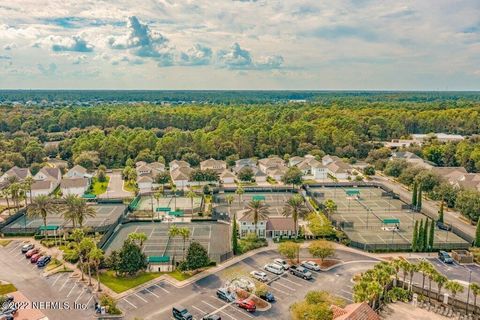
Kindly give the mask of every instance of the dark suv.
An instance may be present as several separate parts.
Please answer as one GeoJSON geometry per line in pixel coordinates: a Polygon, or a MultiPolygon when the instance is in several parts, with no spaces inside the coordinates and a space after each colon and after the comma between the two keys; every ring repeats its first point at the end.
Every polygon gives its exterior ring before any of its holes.
{"type": "Polygon", "coordinates": [[[185,307],[181,306],[176,306],[172,308],[172,313],[174,318],[180,320],[193,320],[193,317],[188,311],[185,307]]]}

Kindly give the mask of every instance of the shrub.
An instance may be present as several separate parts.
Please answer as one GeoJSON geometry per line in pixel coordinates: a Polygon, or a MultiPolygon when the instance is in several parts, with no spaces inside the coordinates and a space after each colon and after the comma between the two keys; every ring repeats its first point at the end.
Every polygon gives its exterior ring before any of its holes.
{"type": "Polygon", "coordinates": [[[121,312],[116,305],[116,303],[114,299],[108,295],[107,294],[103,294],[100,298],[100,304],[101,306],[105,306],[106,308],[107,313],[114,315],[118,315],[122,313],[121,312]]]}

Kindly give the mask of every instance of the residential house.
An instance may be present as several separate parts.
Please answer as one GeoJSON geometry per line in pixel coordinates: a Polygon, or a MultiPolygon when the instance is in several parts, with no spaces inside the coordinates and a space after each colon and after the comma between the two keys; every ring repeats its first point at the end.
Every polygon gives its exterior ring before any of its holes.
{"type": "Polygon", "coordinates": [[[67,172],[64,177],[65,178],[69,179],[72,178],[84,178],[91,179],[92,177],[92,175],[88,174],[87,169],[79,165],[75,165],[74,167],[67,171],[67,172]]]}
{"type": "Polygon", "coordinates": [[[464,167],[431,167],[431,172],[441,177],[450,183],[453,184],[461,179],[466,175],[468,174],[468,173],[464,167]]]}
{"type": "Polygon", "coordinates": [[[41,195],[48,195],[52,193],[59,185],[62,177],[60,168],[44,167],[32,178],[35,180],[31,187],[31,196],[34,197],[41,195]]]}
{"type": "Polygon", "coordinates": [[[224,170],[219,176],[221,181],[225,184],[233,184],[235,183],[235,179],[236,177],[234,173],[228,170],[224,170]]]}
{"type": "Polygon", "coordinates": [[[170,170],[171,179],[174,185],[178,188],[182,188],[187,187],[190,183],[190,173],[194,170],[188,166],[180,166],[173,170],[170,170]]]}
{"type": "Polygon", "coordinates": [[[469,174],[465,174],[460,178],[456,181],[452,183],[454,186],[463,188],[468,189],[480,191],[480,174],[474,173],[467,173],[469,174]]]}
{"type": "Polygon", "coordinates": [[[350,304],[342,308],[332,304],[331,308],[333,315],[333,320],[381,320],[380,316],[369,306],[367,302],[358,303],[350,304]]]}
{"type": "Polygon", "coordinates": [[[254,179],[256,183],[262,182],[266,182],[267,178],[267,174],[264,173],[264,172],[257,168],[253,168],[254,175],[254,179]]]}
{"type": "Polygon", "coordinates": [[[391,158],[390,156],[390,160],[399,159],[405,160],[408,163],[427,169],[432,169],[434,166],[434,164],[428,161],[426,161],[420,157],[413,153],[408,151],[406,152],[393,152],[391,158]]]}
{"type": "Polygon", "coordinates": [[[81,196],[80,197],[84,195],[87,190],[88,190],[90,183],[88,178],[80,177],[75,177],[71,178],[65,178],[61,180],[60,187],[63,196],[74,194],[73,195],[81,196]]]}
{"type": "Polygon", "coordinates": [[[280,181],[285,173],[286,173],[288,169],[285,165],[284,160],[276,156],[272,156],[272,157],[261,159],[259,161],[259,169],[268,176],[269,176],[278,181],[280,181]]]}
{"type": "Polygon", "coordinates": [[[177,168],[184,167],[190,167],[190,164],[188,162],[181,160],[174,160],[169,163],[169,168],[170,172],[177,169],[177,168]]]}
{"type": "Polygon", "coordinates": [[[0,178],[0,183],[8,182],[10,178],[15,178],[19,181],[24,181],[27,177],[31,177],[31,174],[28,168],[20,168],[16,166],[14,166],[3,174],[0,178]]]}
{"type": "Polygon", "coordinates": [[[431,138],[435,138],[440,142],[457,142],[461,141],[465,139],[463,136],[455,134],[435,133],[431,133],[429,134],[411,134],[412,138],[416,143],[420,145],[427,140],[431,138]]]}
{"type": "Polygon", "coordinates": [[[325,155],[322,159],[322,165],[327,170],[322,170],[321,166],[318,170],[318,176],[330,175],[338,179],[348,179],[350,175],[352,169],[350,165],[346,164],[343,160],[336,156],[325,155]]]}
{"type": "Polygon", "coordinates": [[[200,169],[202,170],[206,170],[208,169],[213,170],[220,174],[221,173],[225,170],[226,170],[227,166],[226,162],[222,160],[218,160],[211,158],[210,159],[203,161],[200,164],[200,169]]]}
{"type": "Polygon", "coordinates": [[[295,230],[295,226],[293,218],[289,217],[269,217],[267,221],[266,228],[266,236],[271,238],[282,237],[286,237],[295,236],[296,232],[295,230]]]}
{"type": "Polygon", "coordinates": [[[300,169],[303,173],[303,177],[306,179],[326,179],[328,176],[328,171],[327,167],[323,165],[323,163],[315,159],[315,157],[311,155],[306,155],[304,158],[300,157],[296,157],[302,159],[302,161],[298,162],[300,159],[296,159],[290,162],[292,166],[295,166],[300,169]]]}
{"type": "Polygon", "coordinates": [[[260,238],[265,238],[267,233],[266,234],[266,229],[268,218],[268,216],[264,215],[259,215],[256,227],[255,226],[253,218],[253,214],[246,212],[243,216],[238,219],[238,224],[239,228],[238,229],[240,239],[244,237],[250,233],[255,233],[255,228],[257,231],[257,236],[260,238]]]}
{"type": "Polygon", "coordinates": [[[296,156],[289,158],[289,164],[288,162],[289,167],[292,167],[297,165],[305,160],[305,157],[296,156]]]}
{"type": "Polygon", "coordinates": [[[155,183],[155,179],[158,174],[165,171],[165,165],[159,162],[147,163],[143,161],[136,162],[137,182],[138,187],[140,190],[140,192],[145,191],[150,191],[154,188],[158,187],[158,184],[155,183]]]}
{"type": "Polygon", "coordinates": [[[255,170],[253,169],[257,168],[257,160],[254,158],[246,158],[244,159],[240,159],[235,161],[235,165],[232,169],[237,175],[242,168],[246,167],[250,167],[255,173],[255,170]]]}
{"type": "Polygon", "coordinates": [[[418,144],[418,141],[416,141],[412,139],[394,139],[389,142],[383,142],[383,145],[388,148],[393,149],[399,149],[408,147],[418,144]]]}

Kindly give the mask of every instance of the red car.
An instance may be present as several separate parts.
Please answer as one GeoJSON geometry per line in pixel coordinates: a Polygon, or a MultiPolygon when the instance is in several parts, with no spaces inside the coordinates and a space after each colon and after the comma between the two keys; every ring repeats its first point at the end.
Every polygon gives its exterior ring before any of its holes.
{"type": "Polygon", "coordinates": [[[237,301],[237,304],[240,308],[244,309],[249,312],[255,312],[256,310],[256,306],[254,302],[250,299],[245,299],[243,300],[237,301]]]}
{"type": "Polygon", "coordinates": [[[30,262],[32,263],[36,263],[40,257],[41,257],[43,256],[39,253],[32,255],[31,259],[30,257],[30,262]]]}
{"type": "Polygon", "coordinates": [[[25,256],[28,260],[30,258],[35,254],[39,253],[39,249],[37,248],[33,248],[35,249],[32,249],[26,252],[25,256]]]}

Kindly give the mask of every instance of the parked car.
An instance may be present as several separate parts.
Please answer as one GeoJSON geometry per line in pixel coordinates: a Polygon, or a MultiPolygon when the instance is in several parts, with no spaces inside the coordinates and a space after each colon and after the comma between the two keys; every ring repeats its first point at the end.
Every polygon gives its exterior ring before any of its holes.
{"type": "Polygon", "coordinates": [[[23,253],[25,253],[34,248],[35,246],[36,245],[32,244],[28,243],[30,244],[26,244],[22,246],[21,251],[23,253]]]}
{"type": "Polygon", "coordinates": [[[193,320],[193,318],[192,314],[190,314],[186,308],[182,306],[174,306],[172,309],[172,314],[175,319],[182,320],[193,320]]]}
{"type": "Polygon", "coordinates": [[[264,270],[268,271],[275,274],[279,275],[283,274],[284,270],[282,266],[275,263],[269,263],[264,266],[264,270]]]}
{"type": "Polygon", "coordinates": [[[37,262],[37,267],[42,268],[40,267],[45,267],[49,262],[50,264],[51,258],[51,256],[44,256],[40,258],[39,258],[37,262]]]}
{"type": "Polygon", "coordinates": [[[42,256],[42,254],[38,253],[31,256],[33,257],[30,258],[30,262],[33,263],[37,263],[37,262],[42,256]]]}
{"type": "Polygon", "coordinates": [[[301,266],[310,270],[316,271],[320,271],[320,266],[316,263],[312,261],[303,261],[301,264],[301,266]]]}
{"type": "Polygon", "coordinates": [[[454,262],[452,257],[445,251],[439,251],[438,254],[438,258],[445,263],[450,264],[452,264],[454,262]]]}
{"type": "Polygon", "coordinates": [[[439,229],[447,231],[451,231],[452,229],[451,225],[448,225],[440,221],[436,221],[438,222],[436,224],[439,229]]]}
{"type": "Polygon", "coordinates": [[[274,263],[275,263],[282,266],[285,269],[283,270],[287,270],[291,267],[290,266],[287,262],[287,261],[283,259],[277,258],[278,259],[274,259],[274,263]]]}
{"type": "Polygon", "coordinates": [[[275,301],[275,297],[274,297],[273,293],[272,293],[268,291],[265,293],[260,295],[260,298],[268,302],[273,302],[275,301]]]}
{"type": "Polygon", "coordinates": [[[34,248],[30,250],[25,253],[25,257],[28,259],[32,257],[35,254],[39,253],[39,248],[34,248]]]}
{"type": "Polygon", "coordinates": [[[208,315],[203,317],[202,320],[221,320],[221,317],[219,315],[213,314],[212,315],[208,315]]]}
{"type": "Polygon", "coordinates": [[[216,294],[218,298],[227,302],[231,302],[235,301],[235,295],[226,288],[221,288],[217,290],[216,294]]]}
{"type": "Polygon", "coordinates": [[[252,312],[256,311],[256,306],[253,300],[246,298],[248,299],[245,299],[237,301],[237,305],[241,308],[246,310],[247,311],[252,312]]]}
{"type": "Polygon", "coordinates": [[[266,273],[265,272],[257,271],[252,271],[250,274],[253,278],[259,281],[265,282],[268,281],[268,278],[266,273]]]}
{"type": "Polygon", "coordinates": [[[301,266],[291,266],[290,268],[290,272],[291,274],[304,279],[307,280],[308,280],[312,279],[312,273],[305,268],[301,266]]]}
{"type": "Polygon", "coordinates": [[[17,307],[12,304],[10,304],[6,306],[8,307],[2,309],[2,314],[9,315],[15,315],[17,311],[17,307]]]}
{"type": "Polygon", "coordinates": [[[0,320],[14,320],[14,316],[11,314],[0,314],[0,320]]]}

